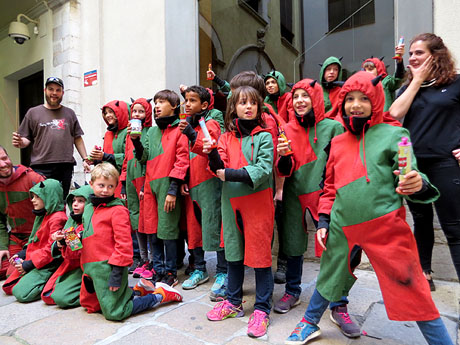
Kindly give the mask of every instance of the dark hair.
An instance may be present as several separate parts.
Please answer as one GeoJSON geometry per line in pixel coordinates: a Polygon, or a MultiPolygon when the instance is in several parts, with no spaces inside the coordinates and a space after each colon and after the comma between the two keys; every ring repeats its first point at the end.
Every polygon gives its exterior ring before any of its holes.
{"type": "Polygon", "coordinates": [[[3,150],[8,157],[8,155],[7,150],[1,145],[0,146],[0,150],[3,150]]]}
{"type": "Polygon", "coordinates": [[[239,102],[241,97],[244,99],[249,98],[254,101],[256,101],[258,106],[256,118],[258,120],[258,124],[265,129],[265,123],[262,117],[262,108],[264,104],[262,98],[260,94],[257,90],[250,86],[241,86],[236,89],[232,94],[231,98],[227,101],[227,107],[225,117],[225,129],[228,131],[233,131],[235,128],[233,124],[233,119],[237,117],[236,108],[237,103],[239,102]]]}
{"type": "Polygon", "coordinates": [[[230,82],[230,88],[233,90],[238,88],[242,86],[250,86],[259,92],[260,95],[263,99],[266,95],[265,84],[263,78],[258,75],[252,71],[244,71],[239,73],[232,78],[230,82]]]}
{"type": "Polygon", "coordinates": [[[208,106],[209,105],[211,98],[211,96],[209,92],[206,88],[203,87],[198,85],[194,85],[187,88],[184,93],[185,95],[190,92],[194,92],[195,93],[199,96],[201,103],[208,102],[208,106]]]}
{"type": "MultiPolygon", "coordinates": [[[[437,79],[435,85],[439,85],[448,84],[454,81],[456,77],[455,62],[449,50],[445,45],[442,39],[437,35],[430,33],[423,33],[416,36],[411,41],[409,46],[418,41],[423,41],[433,57],[433,67],[432,76],[437,79]]],[[[409,70],[408,76],[409,84],[412,80],[412,76],[409,70]]]]}
{"type": "Polygon", "coordinates": [[[159,91],[155,94],[154,99],[154,103],[158,99],[166,100],[174,107],[178,107],[180,104],[180,99],[176,92],[173,91],[168,89],[167,89],[159,91]]]}

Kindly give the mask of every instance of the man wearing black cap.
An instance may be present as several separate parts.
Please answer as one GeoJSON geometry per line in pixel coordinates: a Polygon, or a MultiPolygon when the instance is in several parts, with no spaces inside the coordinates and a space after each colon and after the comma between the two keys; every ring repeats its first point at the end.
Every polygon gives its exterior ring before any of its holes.
{"type": "Polygon", "coordinates": [[[63,89],[64,85],[62,79],[55,77],[50,77],[46,80],[44,92],[46,100],[44,104],[29,109],[24,118],[17,132],[13,133],[12,145],[18,148],[24,148],[31,144],[33,145],[31,156],[31,167],[36,171],[47,177],[61,181],[64,192],[64,198],[67,196],[70,186],[73,173],[73,169],[76,164],[73,154],[75,146],[83,160],[83,164],[85,171],[89,171],[89,166],[85,160],[87,156],[86,150],[82,136],[84,134],[80,126],[77,118],[73,110],[60,104],[64,93],[63,89]]]}

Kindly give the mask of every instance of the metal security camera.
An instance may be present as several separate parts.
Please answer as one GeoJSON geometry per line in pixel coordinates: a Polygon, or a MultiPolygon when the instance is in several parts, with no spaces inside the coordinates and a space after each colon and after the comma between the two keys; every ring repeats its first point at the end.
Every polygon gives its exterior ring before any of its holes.
{"type": "Polygon", "coordinates": [[[26,41],[30,39],[30,35],[29,30],[26,24],[22,23],[20,20],[21,17],[24,17],[31,22],[38,24],[38,21],[33,20],[23,14],[19,14],[17,17],[17,21],[13,22],[10,23],[8,36],[12,38],[16,43],[21,45],[26,41]]]}

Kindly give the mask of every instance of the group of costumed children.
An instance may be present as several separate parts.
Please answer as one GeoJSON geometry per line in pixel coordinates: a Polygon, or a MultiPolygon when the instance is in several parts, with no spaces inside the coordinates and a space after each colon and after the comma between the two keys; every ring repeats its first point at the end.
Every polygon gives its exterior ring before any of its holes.
{"type": "Polygon", "coordinates": [[[68,220],[60,197],[62,190],[57,180],[44,180],[30,189],[36,216],[32,233],[24,250],[9,260],[15,268],[2,289],[24,303],[41,297],[46,303],[66,307],[83,306],[90,312],[101,311],[108,320],[121,320],[162,303],[182,300],[181,294],[173,288],[177,283],[177,255],[181,229],[186,226],[188,248],[194,259],[194,269],[181,287],[189,290],[209,280],[204,253],[216,251],[217,256],[216,279],[210,291],[210,299],[218,302],[206,315],[211,322],[243,316],[243,286],[245,266],[254,268],[256,287],[254,310],[248,321],[248,336],[261,337],[267,333],[274,283],[272,271],[272,245],[276,202],[282,211],[277,223],[280,234],[280,251],[286,259],[285,294],[275,304],[274,311],[284,314],[300,302],[303,257],[308,243],[305,216],[308,211],[317,228],[317,254],[322,256],[316,287],[304,316],[287,339],[285,344],[304,344],[320,334],[318,324],[326,308],[330,306],[332,319],[348,337],[357,337],[361,332],[354,323],[340,323],[339,318],[348,318],[347,297],[356,279],[352,272],[359,263],[361,251],[365,251],[378,277],[388,315],[391,320],[415,321],[430,345],[441,338],[450,340],[431,297],[430,290],[419,263],[415,241],[405,218],[403,198],[420,203],[432,203],[440,194],[418,170],[412,155],[413,169],[400,180],[398,168],[398,142],[409,133],[385,114],[403,77],[404,69],[399,61],[394,76],[388,76],[381,59],[371,58],[364,61],[363,70],[340,83],[341,60],[330,56],[322,66],[319,80],[305,79],[297,82],[288,93],[281,72],[272,71],[263,78],[250,71],[241,72],[228,83],[208,70],[208,76],[229,94],[225,116],[213,107],[213,92],[200,86],[183,87],[185,116],[179,116],[180,98],[174,91],[162,90],[154,96],[156,126],[152,126],[152,106],[146,98],[134,100],[129,108],[124,101],[111,101],[103,107],[103,117],[108,126],[103,148],[95,147],[91,153],[91,183],[74,190],[67,198],[67,204],[72,211],[68,220]],[[141,260],[133,275],[141,278],[133,288],[128,287],[128,268],[133,262],[131,229],[136,230],[141,260]],[[78,235],[83,248],[74,251],[64,230],[72,227],[78,235]],[[142,131],[135,130],[128,117],[142,121],[142,131]],[[127,200],[127,209],[119,196],[127,200]]]}

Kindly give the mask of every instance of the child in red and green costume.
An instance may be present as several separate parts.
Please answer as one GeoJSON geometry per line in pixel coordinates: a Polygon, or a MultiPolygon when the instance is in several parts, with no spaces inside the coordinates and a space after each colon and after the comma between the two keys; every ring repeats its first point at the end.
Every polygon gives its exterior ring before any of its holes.
{"type": "Polygon", "coordinates": [[[203,138],[203,148],[205,153],[209,153],[210,169],[224,182],[222,192],[222,215],[225,256],[228,262],[228,279],[227,300],[218,303],[206,316],[212,321],[219,321],[229,317],[242,317],[244,314],[242,306],[242,289],[245,265],[255,269],[256,281],[256,294],[255,311],[249,318],[248,336],[259,337],[266,334],[271,306],[271,298],[273,290],[273,277],[271,269],[271,244],[273,236],[274,214],[272,182],[273,154],[273,144],[271,135],[264,127],[262,116],[263,99],[254,87],[244,86],[235,90],[228,104],[225,120],[227,132],[221,135],[217,149],[211,150],[211,141],[203,138]]]}
{"type": "MultiPolygon", "coordinates": [[[[147,270],[149,262],[148,253],[148,243],[151,242],[150,235],[146,234],[144,230],[143,219],[143,207],[144,203],[143,198],[143,188],[145,181],[145,165],[141,164],[134,156],[134,146],[130,136],[126,138],[125,160],[121,174],[122,192],[122,196],[126,197],[128,210],[129,208],[132,228],[136,233],[139,246],[140,256],[140,261],[133,273],[135,277],[152,278],[152,270],[147,270]]],[[[148,130],[152,127],[152,112],[151,99],[140,98],[136,100],[132,99],[131,110],[131,119],[137,119],[142,121],[142,130],[139,137],[142,144],[145,144],[148,130]]],[[[128,124],[128,130],[130,131],[132,125],[128,124]]]]}
{"type": "Polygon", "coordinates": [[[51,246],[53,242],[51,238],[52,234],[62,229],[67,219],[64,209],[64,203],[62,200],[63,191],[59,181],[52,179],[47,179],[35,185],[30,191],[34,208],[33,212],[36,216],[33,228],[27,244],[23,250],[10,258],[10,262],[15,266],[16,270],[11,274],[2,287],[6,294],[13,294],[19,302],[29,302],[40,299],[40,295],[46,283],[51,276],[61,263],[61,259],[54,259],[51,254],[51,246]]]}
{"type": "Polygon", "coordinates": [[[204,119],[209,134],[213,140],[217,141],[221,133],[220,127],[218,122],[210,118],[208,108],[210,101],[210,95],[207,89],[200,86],[191,86],[185,90],[185,110],[187,114],[186,121],[181,121],[179,127],[182,132],[189,139],[190,163],[187,183],[181,187],[185,200],[188,240],[188,249],[193,250],[195,269],[190,276],[182,285],[182,289],[192,289],[205,282],[209,279],[204,258],[204,251],[217,251],[216,281],[211,290],[211,300],[225,297],[226,293],[227,266],[224,249],[220,247],[221,227],[221,196],[222,182],[208,170],[208,159],[207,154],[203,153],[203,140],[205,136],[199,123],[200,119],[204,119]]]}
{"type": "MultiPolygon", "coordinates": [[[[127,103],[117,100],[115,100],[108,103],[102,107],[102,116],[108,127],[104,137],[102,151],[95,148],[92,150],[90,155],[93,160],[93,164],[97,164],[101,161],[106,161],[115,166],[121,174],[125,155],[127,128],[129,116],[127,103]]],[[[122,185],[120,182],[115,193],[116,197],[120,197],[122,185]]]]}
{"type": "Polygon", "coordinates": [[[86,205],[83,215],[83,228],[82,243],[83,247],[80,251],[83,276],[81,284],[80,299],[81,306],[87,309],[88,313],[101,311],[106,319],[118,321],[171,300],[179,301],[183,298],[178,293],[173,296],[166,294],[164,289],[155,292],[152,288],[149,294],[141,297],[135,297],[133,290],[128,285],[128,268],[132,263],[133,252],[129,212],[120,199],[113,197],[119,178],[119,174],[115,167],[109,163],[105,162],[97,165],[92,171],[90,184],[94,193],[90,195],[90,204],[86,205]]]}
{"type": "Polygon", "coordinates": [[[153,279],[161,280],[169,285],[177,285],[177,268],[176,264],[177,248],[176,240],[179,236],[179,223],[181,212],[180,203],[178,199],[180,186],[185,179],[189,165],[188,142],[187,137],[182,135],[178,127],[179,121],[178,115],[179,97],[175,92],[168,90],[162,90],[154,96],[155,108],[155,121],[157,125],[149,129],[146,135],[145,145],[139,140],[138,136],[131,135],[135,149],[135,156],[139,162],[146,165],[146,176],[144,188],[144,209],[149,211],[144,213],[144,232],[153,235],[152,251],[153,259],[153,267],[157,276],[153,279]]]}
{"type": "Polygon", "coordinates": [[[356,246],[365,251],[377,274],[389,320],[416,321],[427,341],[432,344],[441,339],[441,344],[451,344],[447,331],[432,300],[430,290],[420,266],[414,237],[406,221],[405,209],[402,203],[403,197],[412,201],[424,203],[433,202],[440,194],[417,169],[414,156],[412,158],[414,170],[406,174],[403,181],[398,183],[398,143],[402,137],[410,137],[406,129],[383,123],[384,92],[379,79],[366,72],[358,72],[345,83],[339,95],[339,115],[343,118],[347,131],[332,140],[330,154],[327,165],[324,193],[321,197],[318,211],[320,215],[317,236],[324,249],[316,287],[304,317],[286,341],[290,344],[303,344],[321,334],[318,323],[330,301],[337,301],[350,290],[356,279],[350,268],[350,254],[356,246]]]}
{"type": "Polygon", "coordinates": [[[63,262],[48,280],[41,295],[42,300],[46,303],[53,305],[55,304],[62,308],[76,307],[80,305],[80,291],[82,276],[82,271],[80,267],[80,250],[72,251],[65,239],[65,231],[73,227],[76,234],[81,237],[81,232],[83,231],[82,218],[83,212],[85,205],[89,203],[89,197],[92,192],[91,186],[87,185],[80,187],[77,185],[78,188],[69,194],[66,199],[67,205],[71,209],[70,216],[62,230],[56,232],[51,236],[54,240],[51,249],[51,255],[56,259],[63,258],[63,262]]]}
{"type": "Polygon", "coordinates": [[[8,276],[15,270],[14,266],[10,264],[8,259],[12,256],[20,252],[27,242],[33,227],[35,216],[32,212],[33,206],[30,200],[29,190],[37,183],[44,180],[43,176],[22,165],[14,166],[13,165],[5,149],[0,146],[0,258],[1,262],[0,269],[0,280],[4,279],[8,276]]]}
{"type": "Polygon", "coordinates": [[[343,84],[340,80],[342,79],[342,65],[341,63],[342,57],[338,58],[331,56],[325,60],[321,66],[319,77],[320,83],[323,89],[323,93],[325,112],[329,112],[334,106],[337,100],[340,89],[343,84]]]}
{"type": "Polygon", "coordinates": [[[286,90],[287,85],[284,76],[281,72],[273,70],[264,76],[264,81],[267,95],[264,101],[265,103],[270,105],[277,114],[286,122],[288,121],[289,112],[292,111],[292,102],[291,100],[292,94],[286,90]]]}

